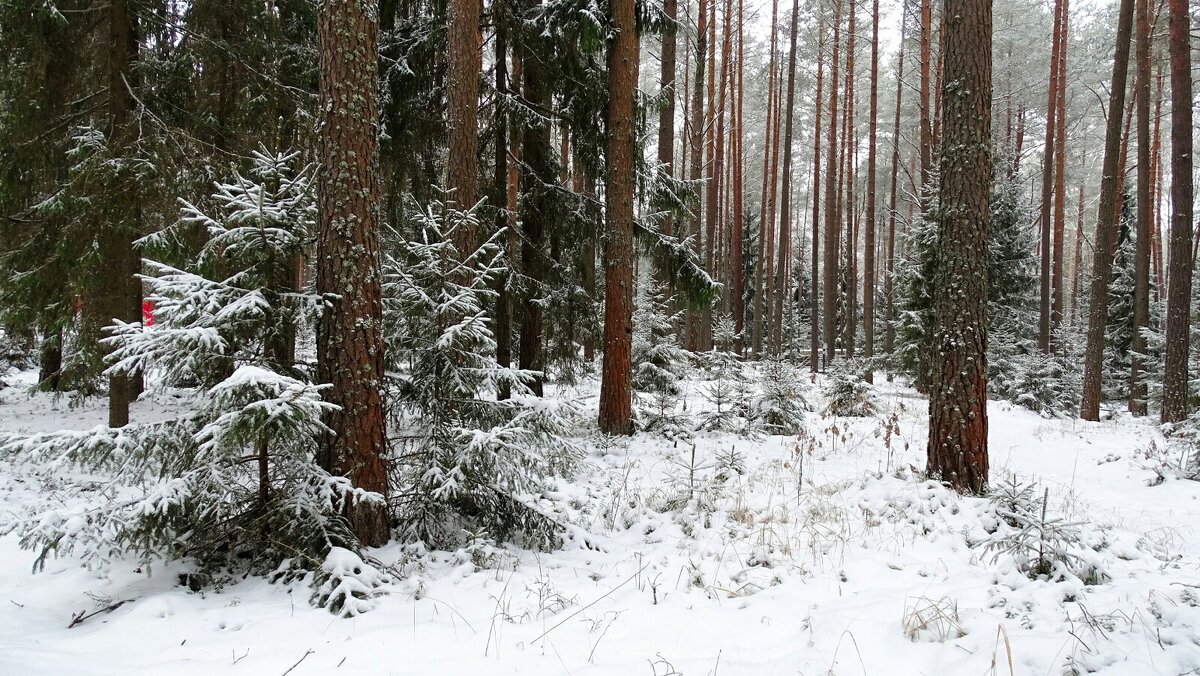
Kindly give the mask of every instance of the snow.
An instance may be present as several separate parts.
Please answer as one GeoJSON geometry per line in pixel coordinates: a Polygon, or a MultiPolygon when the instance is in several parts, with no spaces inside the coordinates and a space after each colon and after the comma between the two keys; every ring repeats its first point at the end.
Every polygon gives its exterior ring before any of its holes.
{"type": "MultiPolygon", "coordinates": [[[[21,550],[15,536],[0,537],[0,674],[284,674],[427,674],[920,674],[1182,674],[1200,671],[1200,499],[1200,483],[1172,479],[1150,487],[1155,472],[1143,467],[1147,445],[1163,443],[1153,423],[1122,416],[1098,423],[1045,418],[1000,401],[989,406],[993,486],[1011,472],[1049,492],[1048,512],[1076,526],[1085,555],[1108,579],[1092,585],[1068,573],[1057,581],[1028,579],[1012,558],[985,548],[998,520],[989,500],[959,496],[913,474],[924,465],[926,402],[906,387],[878,383],[879,414],[855,419],[806,414],[807,436],[746,439],[724,433],[701,433],[692,447],[645,434],[628,439],[582,438],[589,458],[577,476],[549,495],[572,526],[562,550],[541,553],[496,545],[481,533],[459,552],[429,552],[419,545],[394,544],[368,553],[387,567],[383,576],[362,575],[357,554],[335,549],[324,564],[346,591],[386,590],[344,618],[311,606],[309,582],[272,583],[258,577],[195,593],[179,582],[187,563],[143,567],[122,562],[87,571],[73,558],[49,559],[43,573],[29,572],[38,553],[21,550]],[[737,453],[743,475],[721,460],[737,453]],[[101,611],[68,629],[78,613],[101,611]]],[[[105,420],[102,399],[77,405],[11,387],[0,392],[0,433],[25,433],[91,428],[105,420]]],[[[62,468],[18,468],[0,458],[0,523],[64,480],[62,468]]],[[[136,405],[134,420],[161,420],[178,414],[168,393],[136,405]]],[[[594,411],[596,383],[550,391],[594,411]]],[[[689,412],[704,408],[705,382],[684,381],[689,412]]],[[[806,385],[805,397],[821,410],[818,387],[806,385]]]]}

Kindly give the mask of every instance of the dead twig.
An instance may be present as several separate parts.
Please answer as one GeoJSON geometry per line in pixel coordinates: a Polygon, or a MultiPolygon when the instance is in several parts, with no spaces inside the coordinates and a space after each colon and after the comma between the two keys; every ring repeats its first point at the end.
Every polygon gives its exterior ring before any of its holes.
{"type": "Polygon", "coordinates": [[[102,613],[110,613],[127,603],[132,602],[132,600],[122,600],[85,615],[85,611],[81,611],[77,614],[73,615],[71,623],[66,627],[69,629],[74,627],[93,617],[102,613]]]}

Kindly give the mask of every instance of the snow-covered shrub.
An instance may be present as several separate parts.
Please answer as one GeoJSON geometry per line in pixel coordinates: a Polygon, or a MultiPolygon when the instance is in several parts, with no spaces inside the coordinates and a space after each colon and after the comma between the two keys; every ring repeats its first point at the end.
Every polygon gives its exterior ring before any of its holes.
{"type": "Polygon", "coordinates": [[[1013,349],[997,348],[989,350],[989,372],[988,391],[994,396],[1005,399],[1048,418],[1071,415],[1077,410],[1082,385],[1078,351],[1061,333],[1057,351],[1047,355],[1034,347],[1013,349]]]}
{"type": "MultiPolygon", "coordinates": [[[[117,323],[110,337],[110,373],[146,374],[148,388],[173,388],[186,399],[190,414],[168,421],[1,438],[0,452],[24,462],[110,474],[112,478],[75,507],[63,508],[51,501],[12,525],[25,547],[41,549],[40,562],[52,553],[74,551],[89,566],[130,554],[145,562],[186,558],[199,565],[198,578],[219,579],[222,574],[239,570],[266,574],[285,566],[301,572],[317,570],[333,548],[355,549],[358,545],[341,514],[348,502],[382,500],[379,495],[354,489],[346,478],[329,475],[315,463],[317,439],[329,431],[320,420],[332,406],[321,399],[319,386],[305,381],[291,364],[290,333],[298,321],[313,321],[321,303],[312,292],[291,288],[290,276],[283,274],[302,246],[314,216],[308,171],[291,172],[292,155],[257,154],[253,176],[220,185],[214,197],[222,212],[211,218],[187,203],[178,228],[203,225],[207,236],[191,272],[146,260],[152,274],[143,278],[155,307],[154,325],[117,323]]],[[[173,234],[170,230],[143,245],[160,244],[173,234]]]]}
{"type": "Polygon", "coordinates": [[[326,608],[343,617],[353,617],[364,613],[374,608],[378,597],[391,581],[390,577],[364,561],[356,552],[340,547],[332,547],[315,574],[312,601],[315,605],[326,608]]]}
{"type": "Polygon", "coordinates": [[[746,431],[749,414],[749,378],[737,354],[732,351],[734,338],[732,319],[722,317],[714,322],[714,342],[718,348],[707,354],[710,382],[706,384],[703,396],[713,409],[704,414],[701,423],[701,428],[709,431],[742,432],[746,431]]]}
{"type": "Polygon", "coordinates": [[[1162,428],[1165,439],[1165,445],[1161,446],[1152,441],[1141,454],[1139,465],[1156,473],[1156,477],[1151,482],[1152,486],[1160,484],[1168,477],[1192,480],[1200,480],[1200,412],[1196,412],[1181,422],[1164,424],[1162,428]]]}
{"type": "Polygon", "coordinates": [[[760,393],[751,406],[756,425],[768,434],[787,435],[796,434],[804,423],[804,414],[809,408],[801,390],[801,377],[795,368],[784,359],[772,357],[761,361],[760,393]]]}
{"type": "Polygon", "coordinates": [[[1030,579],[1075,577],[1087,584],[1097,584],[1105,580],[1105,576],[1094,553],[1084,542],[1081,523],[1067,521],[1048,510],[1049,490],[1034,484],[1021,482],[1015,475],[1009,475],[994,488],[990,497],[991,507],[996,518],[995,531],[980,545],[994,563],[1004,558],[1009,559],[1030,579]]]}
{"type": "Polygon", "coordinates": [[[567,439],[573,412],[567,405],[531,396],[529,385],[536,374],[500,365],[495,358],[495,341],[484,310],[495,297],[490,281],[504,268],[498,243],[504,233],[497,233],[464,258],[454,246],[457,229],[468,227],[482,231],[473,208],[462,213],[435,201],[424,208],[409,210],[411,236],[399,239],[400,255],[385,261],[385,329],[391,373],[393,437],[400,445],[393,478],[400,526],[407,536],[437,546],[458,545],[464,530],[486,530],[500,538],[522,536],[530,546],[547,547],[556,544],[560,527],[538,507],[537,498],[551,476],[567,472],[583,455],[579,447],[567,439]],[[496,398],[502,388],[512,393],[509,399],[496,398]]]}
{"type": "Polygon", "coordinates": [[[682,383],[689,370],[687,353],[679,347],[672,333],[673,326],[678,323],[680,313],[673,309],[675,302],[645,273],[636,293],[633,322],[632,361],[633,365],[632,382],[640,405],[637,412],[641,428],[677,440],[689,438],[690,422],[680,411],[682,383]]]}
{"type": "Polygon", "coordinates": [[[822,413],[826,415],[848,417],[869,417],[875,415],[879,410],[872,387],[864,381],[860,374],[864,367],[859,363],[838,364],[830,370],[826,381],[821,391],[826,403],[822,413]]]}

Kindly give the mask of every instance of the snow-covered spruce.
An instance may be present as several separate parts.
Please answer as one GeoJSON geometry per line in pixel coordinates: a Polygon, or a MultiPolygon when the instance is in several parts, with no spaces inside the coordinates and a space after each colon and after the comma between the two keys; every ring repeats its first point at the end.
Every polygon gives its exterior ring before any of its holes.
{"type": "Polygon", "coordinates": [[[311,226],[313,212],[308,170],[292,173],[292,156],[259,152],[252,176],[219,186],[214,198],[223,208],[213,217],[186,203],[180,223],[144,245],[166,246],[179,229],[203,224],[207,239],[187,271],[147,260],[144,280],[156,309],[153,326],[116,322],[107,341],[112,346],[110,373],[143,374],[151,391],[170,388],[189,401],[190,415],[160,422],[23,436],[9,435],[0,440],[0,451],[16,462],[78,468],[110,476],[86,501],[61,509],[52,497],[5,527],[20,534],[23,547],[40,550],[39,564],[55,553],[73,552],[91,566],[131,554],[144,563],[184,558],[196,566],[188,584],[217,582],[238,571],[267,574],[282,568],[295,572],[318,571],[334,548],[355,549],[357,544],[340,514],[345,501],[380,500],[380,496],[352,488],[347,479],[329,475],[314,462],[317,437],[328,432],[320,420],[331,405],[321,400],[320,387],[304,380],[292,363],[292,342],[297,322],[313,319],[320,303],[312,293],[291,288],[289,270],[311,226]]]}
{"type": "Polygon", "coordinates": [[[396,449],[393,476],[396,513],[404,536],[447,548],[461,543],[464,532],[484,530],[498,537],[516,539],[531,547],[552,547],[559,541],[561,528],[538,501],[550,477],[568,472],[582,456],[582,450],[567,438],[574,412],[569,405],[531,396],[528,385],[536,374],[500,365],[495,358],[495,342],[484,307],[495,300],[491,280],[504,269],[499,231],[464,258],[454,245],[458,228],[479,228],[475,207],[462,213],[437,201],[409,209],[406,237],[396,233],[402,256],[385,261],[385,325],[390,366],[392,437],[396,449]]]}

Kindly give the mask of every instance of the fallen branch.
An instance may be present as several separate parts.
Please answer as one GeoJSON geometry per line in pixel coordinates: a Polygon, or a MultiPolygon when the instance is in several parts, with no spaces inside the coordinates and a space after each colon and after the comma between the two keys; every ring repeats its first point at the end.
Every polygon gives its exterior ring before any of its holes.
{"type": "Polygon", "coordinates": [[[110,613],[127,603],[132,602],[132,600],[122,600],[88,614],[85,614],[85,611],[81,611],[77,614],[73,615],[71,623],[68,625],[68,629],[73,628],[78,625],[91,618],[102,613],[110,613]]]}

